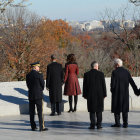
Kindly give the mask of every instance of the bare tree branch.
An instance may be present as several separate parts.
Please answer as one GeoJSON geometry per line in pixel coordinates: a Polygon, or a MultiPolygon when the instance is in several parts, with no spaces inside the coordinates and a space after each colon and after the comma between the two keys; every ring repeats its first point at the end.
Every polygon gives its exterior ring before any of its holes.
{"type": "Polygon", "coordinates": [[[13,7],[24,7],[25,6],[24,3],[29,0],[19,0],[19,2],[15,2],[15,0],[0,0],[0,13],[3,13],[6,9],[8,6],[13,7]]]}
{"type": "Polygon", "coordinates": [[[139,6],[140,4],[140,0],[129,0],[129,1],[137,6],[139,6]]]}

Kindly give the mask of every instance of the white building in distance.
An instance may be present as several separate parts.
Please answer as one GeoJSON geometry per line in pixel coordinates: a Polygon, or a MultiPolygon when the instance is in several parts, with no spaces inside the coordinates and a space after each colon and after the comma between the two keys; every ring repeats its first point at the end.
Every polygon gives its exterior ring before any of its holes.
{"type": "Polygon", "coordinates": [[[81,22],[75,21],[67,21],[68,24],[74,28],[75,28],[79,29],[83,31],[86,31],[99,30],[97,29],[102,30],[112,28],[112,27],[116,29],[122,29],[123,27],[126,28],[130,28],[130,29],[135,27],[135,22],[131,20],[127,20],[122,22],[123,21],[118,20],[112,21],[101,21],[93,20],[91,21],[85,21],[81,22]]]}

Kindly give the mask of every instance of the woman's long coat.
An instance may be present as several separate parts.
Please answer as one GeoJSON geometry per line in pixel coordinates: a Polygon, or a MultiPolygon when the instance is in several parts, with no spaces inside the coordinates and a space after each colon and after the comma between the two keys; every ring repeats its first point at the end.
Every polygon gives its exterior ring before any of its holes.
{"type": "Polygon", "coordinates": [[[79,84],[77,76],[79,73],[78,65],[74,63],[75,64],[67,64],[65,70],[65,76],[64,80],[65,84],[64,89],[64,95],[68,95],[69,96],[73,95],[77,95],[81,94],[81,90],[79,84]]]}
{"type": "Polygon", "coordinates": [[[83,96],[86,100],[87,98],[87,104],[88,112],[93,112],[91,113],[98,112],[102,112],[104,109],[104,98],[107,96],[106,91],[106,87],[104,75],[103,73],[94,69],[93,69],[88,72],[84,74],[83,87],[83,96]]]}
{"type": "Polygon", "coordinates": [[[137,92],[137,88],[130,74],[127,70],[122,67],[118,67],[117,69],[112,72],[111,81],[111,86],[112,98],[112,102],[111,109],[112,113],[118,113],[122,112],[124,113],[129,112],[129,83],[130,83],[134,91],[137,92]]]}
{"type": "Polygon", "coordinates": [[[49,95],[51,104],[52,103],[61,102],[62,100],[62,92],[63,76],[63,72],[62,65],[56,62],[53,62],[47,66],[47,72],[46,77],[47,75],[46,82],[46,86],[49,90],[49,95]]]}

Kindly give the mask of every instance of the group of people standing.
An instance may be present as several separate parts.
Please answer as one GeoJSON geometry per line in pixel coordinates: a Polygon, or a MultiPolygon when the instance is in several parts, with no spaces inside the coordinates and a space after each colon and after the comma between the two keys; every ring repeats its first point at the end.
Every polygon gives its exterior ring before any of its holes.
{"type": "Polygon", "coordinates": [[[50,115],[53,116],[54,116],[56,111],[59,116],[61,114],[61,110],[62,92],[62,87],[63,83],[65,83],[64,90],[64,95],[68,96],[69,104],[70,109],[69,110],[68,112],[75,112],[77,108],[78,95],[82,94],[81,93],[81,90],[79,84],[77,76],[79,73],[78,64],[77,66],[75,55],[73,54],[69,54],[67,57],[67,62],[65,65],[65,70],[63,70],[62,65],[57,62],[56,56],[52,55],[51,58],[51,62],[47,67],[46,87],[49,91],[49,95],[51,104],[51,111],[52,111],[50,115]],[[73,97],[71,96],[74,96],[74,108],[72,107],[73,101],[73,97]]]}
{"type": "MultiPolygon", "coordinates": [[[[49,94],[51,106],[51,116],[57,115],[61,115],[62,107],[61,109],[62,95],[62,87],[65,82],[64,89],[64,95],[68,96],[69,104],[69,108],[68,112],[77,112],[77,107],[78,95],[82,94],[80,87],[77,76],[79,73],[79,69],[77,64],[76,59],[74,54],[69,54],[67,57],[67,62],[65,65],[65,70],[63,69],[61,64],[57,62],[57,59],[55,55],[51,55],[51,63],[47,66],[46,81],[46,89],[49,90],[49,94]],[[74,108],[73,105],[73,99],[74,101],[74,108]]],[[[83,96],[87,101],[87,106],[90,117],[90,125],[89,129],[95,129],[96,125],[98,130],[102,128],[102,113],[104,109],[104,98],[107,96],[105,79],[104,74],[98,70],[98,66],[99,66],[98,62],[94,61],[91,64],[91,71],[84,73],[83,86],[83,96]],[[97,116],[97,121],[95,120],[97,116]]],[[[123,126],[125,129],[128,125],[129,100],[129,83],[130,83],[136,95],[140,95],[140,91],[135,84],[130,74],[127,70],[122,67],[122,59],[115,59],[114,64],[115,69],[112,73],[111,82],[112,104],[112,113],[114,113],[115,119],[115,124],[111,127],[120,127],[120,114],[122,111],[123,119],[123,126]]],[[[32,68],[31,72],[27,74],[26,79],[27,86],[29,90],[29,105],[30,121],[32,130],[34,131],[37,129],[36,124],[34,120],[35,110],[35,104],[37,107],[38,115],[39,119],[39,123],[40,131],[44,131],[49,130],[44,127],[43,112],[42,106],[43,102],[43,92],[45,84],[43,76],[39,71],[39,65],[40,67],[39,61],[31,64],[32,68]]]]}
{"type": "MultiPolygon", "coordinates": [[[[115,59],[114,62],[114,66],[115,70],[113,70],[111,78],[111,81],[110,88],[112,96],[111,105],[111,112],[114,113],[115,122],[116,123],[110,126],[113,127],[121,127],[120,120],[120,114],[122,111],[123,123],[123,127],[126,128],[128,127],[128,122],[129,102],[129,83],[130,83],[134,91],[135,95],[140,95],[140,88],[139,91],[131,76],[129,72],[123,67],[123,63],[121,59],[115,59]]],[[[107,96],[106,91],[106,86],[105,81],[104,74],[98,70],[98,62],[95,62],[95,61],[91,63],[91,70],[88,72],[84,74],[83,89],[83,97],[88,100],[87,101],[88,111],[90,114],[90,121],[91,121],[89,129],[95,129],[95,126],[97,126],[97,129],[101,129],[103,127],[101,126],[102,120],[102,113],[104,109],[104,98],[107,96]],[[95,116],[96,114],[97,119],[97,123],[96,121],[95,116]]]]}

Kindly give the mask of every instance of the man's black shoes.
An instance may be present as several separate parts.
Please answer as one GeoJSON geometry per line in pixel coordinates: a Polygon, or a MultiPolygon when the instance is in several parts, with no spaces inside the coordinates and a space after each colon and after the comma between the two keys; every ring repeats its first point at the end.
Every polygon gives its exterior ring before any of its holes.
{"type": "Polygon", "coordinates": [[[51,113],[50,116],[55,116],[55,113],[51,113]]]}
{"type": "Polygon", "coordinates": [[[102,129],[102,126],[97,126],[97,129],[102,129]]]}
{"type": "Polygon", "coordinates": [[[44,131],[48,131],[48,128],[42,128],[41,130],[40,128],[40,132],[44,131]]]}
{"type": "Polygon", "coordinates": [[[61,112],[58,112],[57,115],[61,115],[61,112]]]}
{"type": "Polygon", "coordinates": [[[73,109],[69,109],[68,113],[73,112],[73,109]]]}
{"type": "MultiPolygon", "coordinates": [[[[44,128],[40,129],[40,131],[47,131],[49,129],[47,128],[44,128]]],[[[35,127],[37,128],[33,128],[30,130],[35,131],[39,128],[35,127]]]]}
{"type": "Polygon", "coordinates": [[[95,129],[95,126],[91,126],[87,129],[95,129]]]}
{"type": "Polygon", "coordinates": [[[118,124],[115,124],[111,125],[111,127],[120,127],[122,125],[118,124]]]}
{"type": "Polygon", "coordinates": [[[124,123],[123,128],[127,128],[128,127],[127,123],[126,126],[124,123]]]}
{"type": "MultiPolygon", "coordinates": [[[[55,116],[56,114],[55,113],[51,113],[50,116],[55,116]]],[[[57,114],[57,115],[61,115],[61,112],[60,112],[58,113],[57,114]]]]}
{"type": "Polygon", "coordinates": [[[33,130],[31,131],[35,131],[39,128],[36,127],[31,129],[33,130]]]}
{"type": "MultiPolygon", "coordinates": [[[[95,126],[91,126],[87,129],[95,129],[95,126]]],[[[102,126],[97,126],[97,129],[102,129],[102,126]]]]}

